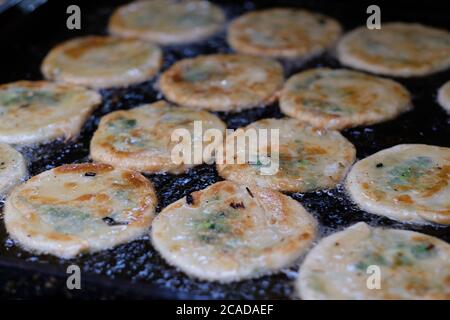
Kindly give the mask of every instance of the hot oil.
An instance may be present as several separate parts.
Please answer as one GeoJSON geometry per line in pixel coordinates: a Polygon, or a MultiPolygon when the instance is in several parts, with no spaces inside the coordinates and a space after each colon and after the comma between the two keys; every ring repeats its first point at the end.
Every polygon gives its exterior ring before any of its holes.
{"type": "MultiPolygon", "coordinates": [[[[293,283],[297,275],[298,265],[287,268],[276,274],[256,279],[229,284],[210,283],[193,279],[167,264],[152,247],[147,237],[99,253],[86,255],[70,260],[64,260],[46,255],[35,255],[22,250],[7,236],[3,223],[0,223],[0,256],[19,259],[32,263],[56,266],[64,276],[66,265],[78,264],[83,272],[113,279],[119,279],[170,290],[174,296],[205,297],[220,299],[278,299],[295,298],[293,283]]],[[[450,119],[435,102],[436,89],[446,80],[450,78],[450,70],[436,75],[419,79],[400,80],[413,94],[414,110],[392,121],[368,127],[349,129],[342,133],[356,146],[358,158],[363,158],[378,151],[400,143],[424,143],[450,147],[450,119]]],[[[157,78],[147,82],[126,88],[114,88],[101,91],[103,102],[86,124],[77,140],[67,142],[59,140],[37,146],[27,147],[21,150],[29,161],[29,174],[33,175],[66,163],[76,163],[89,161],[89,143],[101,116],[115,110],[128,109],[144,103],[150,103],[163,98],[157,89],[157,78]]],[[[334,189],[301,194],[297,193],[290,195],[308,209],[320,222],[319,239],[360,221],[364,221],[371,225],[420,231],[450,242],[450,227],[438,226],[416,226],[404,224],[359,210],[349,199],[341,185],[334,189]]],[[[154,184],[158,194],[158,212],[171,203],[194,191],[202,189],[221,180],[213,165],[201,165],[182,175],[160,174],[147,176],[154,184]]],[[[197,44],[164,48],[165,57],[164,70],[180,59],[204,54],[232,52],[225,42],[225,33],[221,32],[211,39],[197,44]]],[[[220,112],[216,113],[231,128],[237,128],[263,118],[283,117],[276,103],[265,108],[259,107],[233,114],[220,112]]],[[[83,11],[86,28],[82,31],[86,34],[104,34],[108,16],[117,5],[110,2],[99,7],[83,11]]],[[[49,49],[63,39],[74,37],[66,31],[53,37],[37,40],[30,50],[21,50],[27,45],[17,46],[21,61],[32,61],[39,63],[49,49]]],[[[312,67],[341,67],[332,55],[325,55],[300,64],[283,60],[286,76],[312,67]]],[[[29,70],[19,71],[13,65],[10,69],[6,68],[2,74],[3,82],[24,78],[41,79],[38,69],[33,64],[29,70]]],[[[240,5],[224,5],[228,19],[256,7],[256,3],[247,1],[240,5]]]]}

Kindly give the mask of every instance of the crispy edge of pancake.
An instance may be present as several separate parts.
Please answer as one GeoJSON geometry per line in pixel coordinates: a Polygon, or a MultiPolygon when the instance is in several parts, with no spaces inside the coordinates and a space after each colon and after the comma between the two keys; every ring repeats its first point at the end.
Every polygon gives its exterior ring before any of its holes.
{"type": "Polygon", "coordinates": [[[250,12],[238,17],[231,22],[228,27],[227,37],[227,41],[232,48],[239,53],[259,56],[264,57],[291,59],[300,59],[305,61],[310,59],[323,53],[334,46],[337,42],[342,33],[342,28],[338,21],[328,16],[305,10],[278,8],[277,8],[263,10],[250,12]],[[275,11],[281,11],[279,10],[300,11],[309,15],[323,19],[331,25],[332,30],[335,34],[334,38],[328,45],[314,48],[312,45],[306,46],[302,44],[301,48],[279,48],[275,47],[271,48],[264,47],[259,47],[245,41],[239,39],[243,25],[245,27],[249,22],[245,20],[261,14],[266,14],[275,11]]]}
{"type": "MultiPolygon", "coordinates": [[[[318,129],[331,133],[335,139],[336,137],[345,148],[344,157],[347,162],[339,180],[330,179],[326,184],[322,184],[320,187],[310,188],[306,185],[302,187],[296,184],[297,179],[286,177],[280,177],[268,175],[255,175],[254,171],[249,164],[216,164],[216,166],[218,173],[222,178],[240,183],[245,183],[251,185],[255,185],[259,187],[272,189],[285,192],[307,192],[315,190],[332,188],[343,181],[345,178],[356,158],[356,150],[353,144],[349,141],[340,133],[338,131],[332,130],[318,129]]],[[[274,121],[285,125],[286,126],[293,122],[297,125],[301,125],[307,130],[315,130],[316,128],[310,126],[296,119],[292,118],[277,119],[273,118],[269,118],[256,121],[243,128],[245,130],[249,128],[252,128],[262,122],[274,121]]]]}
{"type": "Polygon", "coordinates": [[[433,222],[444,224],[450,224],[450,214],[442,214],[434,213],[429,210],[418,208],[411,209],[407,208],[399,208],[398,204],[393,200],[389,202],[386,200],[382,201],[370,199],[363,193],[363,184],[361,184],[360,176],[365,172],[364,166],[371,162],[380,162],[376,160],[381,155],[401,152],[402,150],[416,147],[419,148],[429,147],[429,153],[433,148],[442,149],[450,149],[436,146],[418,144],[402,144],[381,150],[355,163],[348,174],[345,183],[345,188],[351,200],[364,210],[373,214],[385,216],[391,219],[406,223],[419,224],[429,224],[433,222]]]}
{"type": "Polygon", "coordinates": [[[108,25],[109,32],[113,35],[128,38],[137,38],[148,41],[152,41],[164,45],[184,44],[203,40],[213,35],[221,30],[225,21],[225,16],[222,10],[217,6],[211,3],[209,3],[212,9],[212,14],[216,16],[217,20],[217,24],[212,24],[207,27],[196,27],[177,34],[154,30],[140,30],[127,26],[120,15],[126,14],[128,10],[136,9],[142,1],[138,1],[120,7],[115,10],[109,20],[108,25]]]}
{"type": "MultiPolygon", "coordinates": [[[[168,100],[183,106],[195,109],[204,109],[212,111],[222,111],[235,112],[259,106],[266,106],[276,101],[284,81],[283,67],[276,61],[263,58],[237,54],[213,54],[211,55],[205,55],[179,60],[161,75],[158,85],[161,91],[168,100]],[[179,85],[176,80],[182,78],[181,73],[188,67],[199,60],[214,59],[218,60],[235,59],[243,58],[241,63],[252,61],[260,67],[273,72],[268,72],[268,78],[258,91],[252,98],[242,99],[242,93],[249,92],[251,86],[247,86],[246,90],[241,90],[241,93],[229,92],[220,89],[214,90],[220,92],[209,92],[200,86],[197,89],[198,93],[194,95],[191,91],[195,90],[195,85],[183,80],[179,85]],[[187,86],[191,87],[186,94],[187,86]],[[265,65],[261,64],[266,61],[265,65]]],[[[253,87],[252,93],[256,92],[253,87]]]]}
{"type": "MultiPolygon", "coordinates": [[[[331,296],[325,293],[320,293],[318,289],[310,288],[307,284],[311,275],[310,271],[318,268],[322,269],[328,266],[322,264],[318,266],[318,257],[333,257],[330,253],[333,249],[343,247],[342,242],[349,241],[348,237],[355,241],[359,239],[366,239],[371,237],[374,232],[393,232],[399,234],[408,235],[412,238],[415,237],[419,240],[426,239],[437,245],[450,257],[450,245],[444,241],[429,235],[413,231],[407,230],[372,227],[363,222],[359,222],[343,230],[332,234],[320,240],[318,244],[307,254],[299,270],[299,274],[295,283],[296,294],[303,299],[309,300],[340,299],[353,299],[345,295],[337,296],[331,296]]],[[[380,297],[372,296],[366,296],[365,299],[372,299],[377,298],[398,300],[401,296],[392,296],[388,294],[380,297]]],[[[448,299],[449,297],[432,295],[422,298],[427,299],[448,299]]],[[[328,270],[328,274],[333,274],[333,270],[328,270]]],[[[365,280],[371,275],[368,273],[365,280]]],[[[331,279],[328,275],[327,279],[331,279]]],[[[348,276],[352,276],[350,273],[348,276]]]]}

